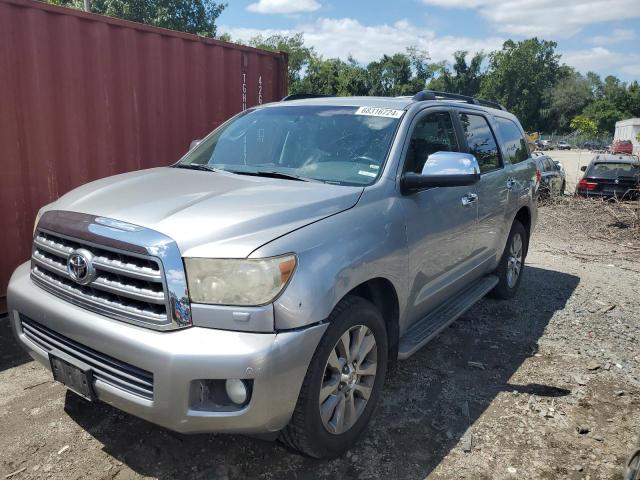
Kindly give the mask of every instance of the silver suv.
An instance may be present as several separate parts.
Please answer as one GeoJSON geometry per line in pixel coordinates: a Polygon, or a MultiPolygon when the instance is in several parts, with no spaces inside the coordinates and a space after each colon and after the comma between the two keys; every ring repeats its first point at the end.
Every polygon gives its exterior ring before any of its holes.
{"type": "Polygon", "coordinates": [[[504,299],[513,297],[519,285],[536,212],[537,174],[518,120],[495,103],[426,90],[411,98],[294,98],[242,112],[212,132],[174,165],[114,176],[75,189],[40,211],[34,228],[32,258],[14,272],[8,290],[9,313],[17,339],[34,358],[52,370],[54,378],[88,400],[101,400],[129,413],[178,432],[231,432],[272,436],[312,457],[333,457],[347,450],[367,426],[378,403],[390,363],[413,354],[487,293],[504,299]]]}

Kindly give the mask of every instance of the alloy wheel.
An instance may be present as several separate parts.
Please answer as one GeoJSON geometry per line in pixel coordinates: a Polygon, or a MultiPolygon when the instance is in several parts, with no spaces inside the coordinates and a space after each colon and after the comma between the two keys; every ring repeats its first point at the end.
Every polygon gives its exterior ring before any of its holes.
{"type": "Polygon", "coordinates": [[[325,429],[331,434],[342,434],[351,428],[362,414],[370,397],[374,385],[377,367],[377,347],[374,333],[365,325],[355,325],[344,332],[331,351],[327,360],[320,390],[319,401],[320,416],[325,429]]]}
{"type": "Polygon", "coordinates": [[[523,241],[522,236],[517,232],[512,238],[511,244],[509,248],[509,254],[507,262],[507,283],[510,289],[516,285],[522,269],[523,249],[523,241]]]}

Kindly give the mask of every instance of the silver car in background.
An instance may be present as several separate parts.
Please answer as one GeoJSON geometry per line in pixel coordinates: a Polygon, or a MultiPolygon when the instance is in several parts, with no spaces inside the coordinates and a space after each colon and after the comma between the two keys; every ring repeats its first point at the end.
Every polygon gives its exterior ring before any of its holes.
{"type": "Polygon", "coordinates": [[[487,293],[503,299],[514,297],[521,280],[530,237],[536,218],[537,172],[518,120],[495,103],[425,90],[412,98],[291,98],[240,113],[202,140],[175,165],[119,175],[86,184],[40,210],[34,229],[32,257],[12,275],[8,291],[9,314],[17,339],[34,358],[52,370],[54,378],[89,400],[98,400],[177,432],[229,432],[271,435],[311,457],[333,457],[347,450],[365,429],[375,409],[390,363],[409,357],[487,293]]]}

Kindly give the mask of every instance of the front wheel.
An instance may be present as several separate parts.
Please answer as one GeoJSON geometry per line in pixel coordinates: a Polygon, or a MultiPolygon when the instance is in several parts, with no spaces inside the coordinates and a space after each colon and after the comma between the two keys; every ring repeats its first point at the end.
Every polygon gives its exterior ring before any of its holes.
{"type": "Polygon", "coordinates": [[[368,301],[359,297],[348,296],[337,305],[329,318],[330,324],[318,346],[308,368],[291,421],[280,434],[280,440],[286,445],[314,458],[330,458],[338,456],[353,446],[368,424],[377,404],[384,381],[387,365],[387,336],[384,321],[378,309],[368,301]]]}
{"type": "Polygon", "coordinates": [[[499,265],[495,272],[499,279],[498,283],[491,293],[491,296],[502,299],[511,299],[516,293],[520,283],[524,266],[526,248],[528,240],[526,231],[521,223],[517,220],[514,220],[510,233],[499,265]]]}

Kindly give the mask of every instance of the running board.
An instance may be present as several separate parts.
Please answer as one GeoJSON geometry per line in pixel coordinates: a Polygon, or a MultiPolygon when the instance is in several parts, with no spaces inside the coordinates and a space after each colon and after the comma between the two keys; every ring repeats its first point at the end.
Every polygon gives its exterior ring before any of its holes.
{"type": "Polygon", "coordinates": [[[443,303],[425,317],[411,325],[400,340],[398,359],[403,360],[408,358],[436,336],[496,286],[499,280],[496,275],[489,275],[479,279],[456,295],[443,303]]]}

